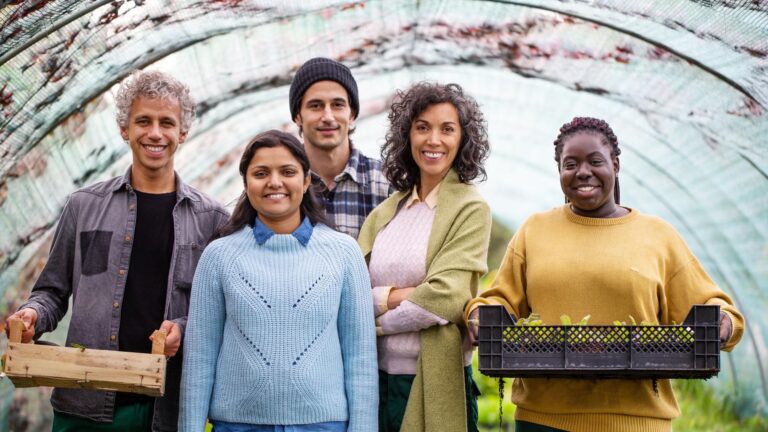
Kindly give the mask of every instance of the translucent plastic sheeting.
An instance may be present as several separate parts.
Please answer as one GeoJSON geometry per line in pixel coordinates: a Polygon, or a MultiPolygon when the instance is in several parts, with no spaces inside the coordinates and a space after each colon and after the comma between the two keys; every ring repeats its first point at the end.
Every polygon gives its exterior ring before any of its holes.
{"type": "Polygon", "coordinates": [[[0,15],[0,286],[10,309],[19,303],[44,261],[53,226],[68,194],[80,186],[123,172],[130,162],[129,148],[120,140],[114,120],[114,84],[135,68],[146,67],[171,72],[190,84],[198,101],[199,120],[176,158],[181,176],[228,203],[242,190],[236,166],[246,140],[269,127],[294,131],[287,103],[287,87],[296,68],[306,59],[319,55],[337,58],[350,66],[359,82],[362,108],[353,142],[368,155],[378,154],[386,126],[386,113],[395,90],[422,79],[459,83],[482,103],[493,144],[486,181],[480,185],[496,216],[516,228],[531,212],[547,209],[562,203],[552,144],[560,125],[577,114],[605,118],[614,128],[622,146],[621,166],[622,204],[668,219],[683,235],[711,275],[732,296],[749,321],[745,338],[732,354],[726,354],[720,378],[710,381],[746,415],[768,412],[768,322],[764,312],[768,306],[768,10],[767,2],[665,1],[558,2],[450,1],[285,2],[223,0],[158,2],[51,1],[5,2],[0,15]]]}

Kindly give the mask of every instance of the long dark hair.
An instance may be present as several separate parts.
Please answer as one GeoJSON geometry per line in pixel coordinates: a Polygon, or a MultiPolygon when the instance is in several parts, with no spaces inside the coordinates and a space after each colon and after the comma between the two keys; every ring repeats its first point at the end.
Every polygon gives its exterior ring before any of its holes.
{"type": "MultiPolygon", "coordinates": [[[[239,169],[245,188],[247,169],[255,153],[261,148],[272,148],[280,146],[287,148],[300,164],[302,168],[304,177],[310,175],[310,163],[302,144],[293,135],[277,130],[269,130],[258,135],[249,142],[240,160],[239,169]]],[[[224,237],[240,230],[246,225],[253,226],[257,213],[251,204],[244,189],[230,218],[227,222],[218,232],[215,238],[224,237]]],[[[317,198],[314,186],[311,182],[309,187],[302,197],[300,208],[302,218],[308,217],[313,226],[320,222],[332,228],[333,225],[326,216],[324,208],[317,198]]]]}
{"type": "Polygon", "coordinates": [[[485,120],[477,102],[456,83],[442,84],[426,82],[419,82],[406,90],[397,92],[388,117],[390,124],[385,137],[385,143],[381,149],[382,163],[386,177],[394,188],[399,191],[410,191],[419,181],[420,171],[412,155],[409,137],[413,121],[430,106],[442,103],[451,103],[457,111],[461,128],[461,137],[459,149],[451,167],[457,171],[461,183],[469,183],[477,178],[485,181],[486,175],[484,164],[489,152],[489,144],[485,120]]]}

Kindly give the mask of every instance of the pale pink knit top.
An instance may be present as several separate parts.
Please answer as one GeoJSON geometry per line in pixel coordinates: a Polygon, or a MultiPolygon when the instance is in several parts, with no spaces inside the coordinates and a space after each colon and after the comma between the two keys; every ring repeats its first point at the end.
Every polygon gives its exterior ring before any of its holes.
{"type": "MultiPolygon", "coordinates": [[[[416,189],[390,222],[378,233],[374,242],[369,262],[369,269],[373,290],[373,298],[377,327],[377,338],[379,369],[390,374],[416,375],[416,365],[420,347],[420,330],[436,325],[447,325],[447,321],[407,300],[394,309],[387,311],[387,300],[390,290],[418,286],[423,282],[426,276],[426,259],[428,243],[437,204],[438,185],[422,202],[419,198],[416,189]]],[[[471,364],[472,346],[464,341],[465,365],[471,364]]]]}

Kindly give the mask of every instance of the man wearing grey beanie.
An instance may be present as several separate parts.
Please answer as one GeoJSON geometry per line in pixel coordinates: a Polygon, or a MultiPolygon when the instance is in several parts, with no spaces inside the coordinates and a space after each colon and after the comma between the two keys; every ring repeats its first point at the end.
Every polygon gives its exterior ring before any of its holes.
{"type": "Polygon", "coordinates": [[[332,59],[317,57],[306,62],[296,72],[289,91],[289,100],[292,119],[297,125],[310,161],[312,181],[325,205],[327,214],[334,222],[336,229],[356,238],[367,215],[382,201],[387,198],[391,190],[388,181],[382,172],[380,162],[365,156],[354,147],[349,137],[354,131],[354,123],[359,113],[359,103],[357,83],[348,67],[332,59]]]}

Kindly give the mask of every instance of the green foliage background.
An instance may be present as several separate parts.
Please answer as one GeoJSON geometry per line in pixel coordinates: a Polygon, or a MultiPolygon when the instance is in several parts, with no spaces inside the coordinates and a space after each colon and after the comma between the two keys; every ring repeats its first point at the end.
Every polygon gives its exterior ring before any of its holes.
{"type": "MultiPolygon", "coordinates": [[[[673,431],[678,432],[768,432],[768,419],[757,416],[743,419],[739,418],[733,405],[725,403],[703,380],[674,380],[673,385],[682,415],[673,421],[673,431]]],[[[502,426],[499,422],[499,390],[498,379],[480,374],[477,368],[477,355],[473,362],[474,377],[483,395],[478,399],[479,417],[478,427],[482,431],[514,431],[515,406],[511,401],[511,378],[505,379],[503,404],[502,426]]]]}

